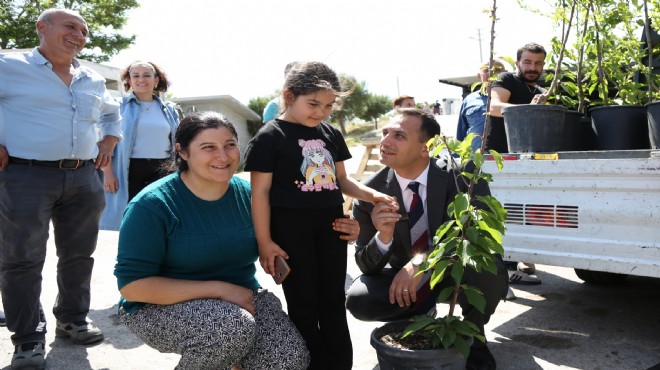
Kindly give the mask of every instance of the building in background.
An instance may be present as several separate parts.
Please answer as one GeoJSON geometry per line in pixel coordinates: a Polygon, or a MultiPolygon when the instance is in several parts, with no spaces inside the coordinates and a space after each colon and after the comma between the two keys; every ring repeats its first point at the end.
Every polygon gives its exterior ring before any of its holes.
{"type": "Polygon", "coordinates": [[[184,117],[191,113],[202,111],[214,111],[222,114],[230,120],[235,126],[239,136],[239,141],[241,153],[245,153],[246,145],[252,137],[248,130],[248,121],[256,121],[261,123],[261,117],[256,113],[241,103],[230,95],[218,95],[214,96],[187,97],[183,98],[172,98],[171,100],[178,104],[184,117]]]}

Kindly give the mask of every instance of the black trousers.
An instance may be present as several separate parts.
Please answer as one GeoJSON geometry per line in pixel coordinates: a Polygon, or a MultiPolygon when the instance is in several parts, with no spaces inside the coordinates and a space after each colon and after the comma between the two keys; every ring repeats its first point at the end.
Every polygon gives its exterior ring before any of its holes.
{"type": "Polygon", "coordinates": [[[135,197],[138,193],[148,185],[168,174],[164,166],[170,159],[153,159],[131,158],[129,163],[128,184],[129,201],[135,197]]]}
{"type": "Polygon", "coordinates": [[[86,319],[90,304],[90,283],[94,261],[92,255],[96,248],[100,216],[105,204],[101,173],[92,164],[73,170],[17,164],[10,164],[4,171],[0,171],[0,285],[8,329],[14,333],[11,338],[14,345],[30,342],[45,342],[46,323],[40,301],[42,272],[46,256],[47,241],[49,236],[49,223],[52,222],[58,259],[57,272],[58,295],[53,310],[54,316],[61,322],[82,321],[86,319]]]}
{"type": "Polygon", "coordinates": [[[352,368],[352,347],[345,309],[345,280],[347,265],[347,242],[338,238],[340,234],[332,229],[332,222],[343,215],[342,206],[322,209],[295,209],[271,208],[271,234],[273,239],[289,256],[288,264],[291,268],[291,272],[282,285],[287,303],[288,314],[304,338],[311,355],[310,369],[348,370],[352,368]]]}
{"type": "MultiPolygon", "coordinates": [[[[419,307],[414,305],[401,307],[396,303],[392,305],[389,301],[389,289],[393,279],[399,271],[387,267],[380,274],[370,275],[362,275],[355,279],[348,291],[346,307],[357,319],[365,321],[393,321],[407,319],[415,315],[427,313],[431,306],[419,307]]],[[[482,333],[491,316],[494,312],[500,300],[506,296],[508,285],[508,273],[501,259],[497,259],[497,276],[485,271],[478,273],[470,268],[466,269],[463,278],[463,283],[480,289],[486,301],[485,314],[468,303],[467,299],[463,293],[459,294],[458,302],[462,309],[462,314],[464,318],[478,326],[482,333]]],[[[449,274],[443,280],[436,285],[433,291],[436,297],[441,290],[453,284],[453,280],[449,274]]]]}

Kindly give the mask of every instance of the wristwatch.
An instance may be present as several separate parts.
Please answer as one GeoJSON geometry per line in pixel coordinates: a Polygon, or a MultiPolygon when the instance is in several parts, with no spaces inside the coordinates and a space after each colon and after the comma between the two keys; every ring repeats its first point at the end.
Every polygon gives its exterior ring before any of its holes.
{"type": "Polygon", "coordinates": [[[424,254],[417,254],[411,259],[411,263],[415,266],[419,267],[424,261],[426,257],[424,254]]]}

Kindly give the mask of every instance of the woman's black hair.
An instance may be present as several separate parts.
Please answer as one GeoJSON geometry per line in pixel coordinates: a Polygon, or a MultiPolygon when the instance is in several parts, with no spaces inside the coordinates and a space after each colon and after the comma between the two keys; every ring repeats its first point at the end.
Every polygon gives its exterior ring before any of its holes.
{"type": "MultiPolygon", "coordinates": [[[[226,117],[219,113],[211,111],[204,111],[191,114],[182,119],[175,133],[175,141],[179,146],[181,151],[188,152],[190,144],[202,131],[207,129],[226,128],[231,132],[234,137],[238,140],[238,134],[234,126],[226,117]]],[[[173,159],[169,165],[172,171],[178,170],[182,172],[188,170],[188,163],[183,159],[174,147],[173,159]]]]}

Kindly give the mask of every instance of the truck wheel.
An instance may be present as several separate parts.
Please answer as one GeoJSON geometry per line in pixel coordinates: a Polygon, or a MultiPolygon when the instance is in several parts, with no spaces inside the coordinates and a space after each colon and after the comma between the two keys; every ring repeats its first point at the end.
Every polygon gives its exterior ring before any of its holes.
{"type": "Polygon", "coordinates": [[[577,276],[584,281],[588,283],[596,284],[601,285],[610,285],[622,283],[626,279],[627,275],[625,274],[612,273],[608,272],[595,271],[580,269],[574,269],[577,276]]]}

